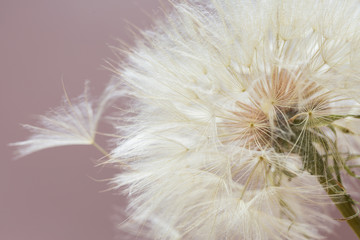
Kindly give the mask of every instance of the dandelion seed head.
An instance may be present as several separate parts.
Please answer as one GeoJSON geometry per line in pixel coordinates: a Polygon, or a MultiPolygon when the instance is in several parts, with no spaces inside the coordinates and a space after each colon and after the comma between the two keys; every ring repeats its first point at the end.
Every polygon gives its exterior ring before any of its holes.
{"type": "MultiPolygon", "coordinates": [[[[127,61],[114,70],[117,74],[105,92],[99,113],[110,99],[127,100],[132,111],[121,111],[114,124],[121,138],[117,139],[109,162],[126,164],[126,168],[112,180],[112,184],[128,195],[130,202],[127,210],[130,215],[121,226],[130,232],[153,239],[322,239],[321,231],[329,231],[334,220],[322,213],[321,203],[326,195],[318,181],[321,177],[323,186],[332,179],[326,179],[330,164],[340,187],[339,169],[346,170],[347,162],[358,153],[358,128],[360,72],[360,6],[357,0],[302,1],[288,0],[213,0],[205,1],[194,0],[173,3],[173,11],[165,21],[158,22],[153,30],[144,31],[136,47],[128,51],[127,61]]],[[[73,121],[75,116],[70,114],[70,120],[56,117],[60,123],[73,121]]],[[[31,140],[24,145],[35,146],[37,141],[31,140]]],[[[333,194],[344,197],[344,190],[333,194]]],[[[92,137],[95,127],[95,123],[89,132],[92,137]]],[[[72,134],[69,143],[79,135],[72,134]]],[[[41,139],[39,133],[34,139],[41,139]]]]}
{"type": "Polygon", "coordinates": [[[322,238],[314,224],[318,221],[333,222],[318,212],[316,217],[302,207],[321,196],[318,184],[314,184],[314,176],[322,174],[323,168],[313,158],[313,148],[320,154],[336,140],[327,125],[337,120],[336,116],[358,111],[357,75],[356,64],[357,54],[349,50],[359,45],[359,7],[357,1],[332,1],[328,3],[320,1],[215,1],[204,2],[174,3],[174,13],[153,31],[144,32],[146,41],[139,43],[137,48],[129,56],[129,67],[122,69],[122,77],[130,87],[128,94],[136,99],[140,111],[127,126],[118,126],[119,131],[130,138],[120,141],[113,153],[115,159],[122,159],[133,169],[114,178],[115,185],[129,193],[133,202],[128,206],[133,221],[147,227],[154,238],[165,239],[315,239],[322,238]],[[314,197],[311,201],[303,195],[314,197]]]}

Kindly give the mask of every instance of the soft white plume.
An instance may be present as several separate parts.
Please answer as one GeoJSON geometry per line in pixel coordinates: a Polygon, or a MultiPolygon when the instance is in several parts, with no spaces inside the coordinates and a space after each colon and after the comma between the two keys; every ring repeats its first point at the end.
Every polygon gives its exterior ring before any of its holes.
{"type": "Polygon", "coordinates": [[[99,121],[104,111],[118,93],[117,83],[111,84],[111,89],[110,87],[105,90],[103,95],[96,101],[89,96],[88,89],[88,83],[86,83],[84,93],[75,99],[70,100],[64,88],[65,95],[62,106],[53,109],[45,115],[39,116],[39,126],[27,125],[22,125],[32,133],[28,140],[27,140],[10,144],[18,148],[17,157],[22,157],[31,153],[48,148],[69,145],[91,145],[94,141],[99,121]]]}
{"type": "Polygon", "coordinates": [[[342,187],[341,176],[346,171],[350,174],[347,158],[358,156],[359,115],[360,85],[360,8],[358,0],[331,0],[327,1],[305,0],[193,0],[175,2],[173,13],[168,16],[167,21],[158,22],[154,30],[144,32],[136,47],[128,52],[127,60],[115,70],[118,74],[110,84],[96,107],[84,95],[74,104],[69,104],[42,118],[43,128],[27,127],[35,133],[29,140],[14,144],[22,148],[20,154],[24,155],[47,147],[74,144],[92,144],[97,124],[106,104],[112,99],[124,100],[131,110],[121,111],[114,123],[121,138],[115,139],[116,145],[108,162],[126,164],[124,170],[111,181],[115,187],[121,189],[130,199],[128,210],[130,215],[123,227],[137,235],[153,239],[249,239],[254,240],[279,239],[322,239],[322,231],[329,231],[334,221],[323,213],[321,206],[326,205],[325,191],[344,200],[350,199],[342,187]],[[346,147],[341,140],[353,143],[346,147]]]}
{"type": "Polygon", "coordinates": [[[174,11],[166,22],[158,23],[156,30],[144,32],[145,41],[139,41],[137,48],[130,51],[127,64],[119,69],[119,77],[128,84],[123,97],[132,98],[131,108],[137,112],[121,115],[122,123],[117,126],[122,137],[113,153],[113,161],[127,164],[126,170],[114,179],[113,183],[127,193],[130,199],[130,216],[128,224],[133,229],[136,222],[150,239],[321,239],[320,228],[329,229],[333,220],[308,207],[310,201],[319,202],[323,192],[314,175],[320,174],[318,167],[303,151],[310,145],[310,149],[318,149],[319,153],[335,139],[329,137],[332,131],[325,126],[333,121],[333,115],[346,115],[359,110],[359,105],[348,97],[359,100],[360,73],[358,69],[360,62],[358,47],[360,42],[359,2],[354,0],[340,1],[294,1],[269,0],[271,1],[213,0],[174,4],[174,11]],[[297,134],[293,129],[296,124],[304,126],[297,134]],[[324,139],[330,143],[316,144],[324,139]],[[310,168],[316,169],[309,175],[310,168]]]}

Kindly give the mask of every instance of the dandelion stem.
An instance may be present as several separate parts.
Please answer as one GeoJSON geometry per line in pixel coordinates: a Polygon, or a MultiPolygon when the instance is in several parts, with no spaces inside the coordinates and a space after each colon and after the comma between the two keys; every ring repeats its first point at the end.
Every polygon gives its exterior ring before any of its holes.
{"type": "Polygon", "coordinates": [[[360,221],[359,210],[356,206],[354,201],[349,194],[345,193],[345,189],[340,183],[335,180],[329,170],[326,170],[326,174],[318,177],[319,182],[327,193],[344,218],[341,220],[346,220],[349,225],[353,230],[356,234],[360,240],[360,221]]]}
{"type": "Polygon", "coordinates": [[[332,156],[336,158],[340,158],[340,155],[334,153],[338,153],[335,143],[331,142],[331,140],[322,134],[321,130],[317,128],[312,128],[312,132],[306,130],[302,133],[297,128],[293,128],[296,138],[294,139],[302,139],[299,141],[296,140],[295,145],[299,150],[299,154],[303,157],[304,167],[310,174],[317,176],[318,181],[321,185],[340,212],[344,218],[339,220],[346,221],[360,240],[360,212],[356,205],[356,203],[346,191],[341,182],[340,174],[336,173],[339,169],[334,168],[337,179],[334,176],[331,171],[332,166],[328,165],[328,155],[320,155],[314,144],[316,141],[322,144],[325,151],[332,150],[332,156]],[[303,137],[299,136],[303,135],[303,137]]]}

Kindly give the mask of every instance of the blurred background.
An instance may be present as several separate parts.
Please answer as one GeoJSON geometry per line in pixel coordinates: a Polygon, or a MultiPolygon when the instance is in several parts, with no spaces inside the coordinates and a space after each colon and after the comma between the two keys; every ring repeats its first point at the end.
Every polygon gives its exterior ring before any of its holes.
{"type": "Polygon", "coordinates": [[[13,159],[13,148],[9,148],[6,144],[25,139],[28,135],[27,131],[20,126],[21,123],[36,123],[36,115],[45,113],[51,108],[59,106],[63,95],[62,80],[70,97],[76,97],[83,92],[85,81],[89,79],[91,94],[98,95],[111,77],[112,73],[103,67],[107,58],[117,59],[109,46],[118,46],[117,38],[133,46],[134,40],[128,22],[142,29],[149,28],[153,19],[161,16],[160,3],[156,0],[35,0],[0,0],[0,99],[1,118],[0,131],[1,154],[0,169],[0,240],[100,240],[121,239],[115,228],[114,218],[117,213],[126,206],[126,200],[108,189],[107,182],[102,180],[110,178],[118,171],[107,167],[94,167],[95,163],[102,155],[91,147],[85,146],[63,147],[50,149],[38,152],[17,160],[13,159]]]}
{"type": "MultiPolygon", "coordinates": [[[[109,46],[117,46],[117,38],[131,45],[135,44],[128,22],[142,29],[150,28],[153,20],[162,17],[159,0],[30,0],[0,0],[0,107],[1,111],[0,138],[1,157],[0,166],[0,240],[97,240],[123,239],[116,230],[114,220],[117,213],[126,207],[126,199],[112,191],[108,191],[109,186],[105,180],[112,177],[117,171],[106,167],[94,167],[101,154],[91,147],[81,146],[55,148],[41,151],[17,160],[13,158],[13,149],[8,147],[9,143],[24,140],[29,133],[21,127],[20,123],[35,123],[35,116],[44,113],[53,107],[60,105],[63,94],[62,79],[70,97],[75,97],[81,94],[86,80],[90,80],[91,93],[98,95],[111,77],[112,73],[103,67],[107,58],[116,59],[109,46]]],[[[344,221],[328,239],[357,239],[344,221]]]]}

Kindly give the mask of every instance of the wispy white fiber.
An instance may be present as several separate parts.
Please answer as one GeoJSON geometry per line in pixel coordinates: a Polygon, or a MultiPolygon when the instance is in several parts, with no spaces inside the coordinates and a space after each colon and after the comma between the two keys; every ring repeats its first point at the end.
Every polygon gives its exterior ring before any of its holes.
{"type": "Polygon", "coordinates": [[[65,94],[62,106],[53,109],[45,115],[39,116],[39,122],[37,126],[25,124],[24,127],[32,133],[28,140],[10,144],[18,148],[17,157],[22,157],[31,153],[48,148],[69,145],[89,145],[93,144],[99,120],[104,110],[111,100],[116,94],[117,89],[112,86],[112,89],[107,89],[101,98],[97,102],[90,98],[88,91],[88,84],[86,84],[84,93],[75,99],[70,100],[65,90],[65,94]]]}

